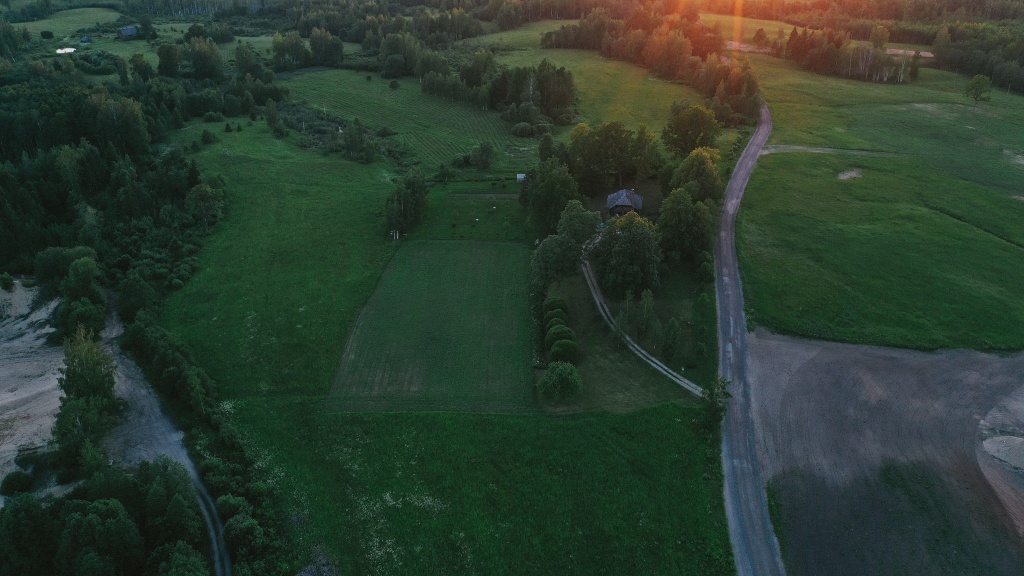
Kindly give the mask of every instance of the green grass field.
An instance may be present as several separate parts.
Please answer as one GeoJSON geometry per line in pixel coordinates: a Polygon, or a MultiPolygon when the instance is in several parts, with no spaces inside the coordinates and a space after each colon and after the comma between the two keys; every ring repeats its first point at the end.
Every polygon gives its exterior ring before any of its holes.
{"type": "Polygon", "coordinates": [[[1020,202],[1024,172],[1024,98],[996,91],[989,102],[975,103],[962,95],[966,77],[926,68],[916,84],[890,86],[812,75],[788,61],[752,54],[749,59],[759,75],[775,123],[769,144],[876,150],[899,155],[884,157],[790,153],[762,157],[750,183],[739,216],[739,248],[750,319],[786,333],[836,340],[922,348],[951,347],[1018,349],[1024,346],[1017,326],[1022,318],[1021,296],[1024,202],[1020,202]],[[838,173],[861,168],[864,177],[839,181],[838,173]]]}
{"type": "Polygon", "coordinates": [[[36,37],[44,30],[53,32],[56,40],[66,36],[73,36],[77,30],[99,24],[104,24],[115,21],[122,16],[118,11],[107,8],[78,8],[56,12],[46,19],[15,25],[20,29],[23,25],[36,37]]]}
{"type": "Polygon", "coordinates": [[[350,334],[332,394],[330,409],[345,411],[446,411],[500,413],[533,410],[531,358],[533,343],[527,293],[530,251],[524,244],[507,242],[419,240],[404,243],[392,260],[350,334]]]}
{"type": "MultiPolygon", "coordinates": [[[[345,342],[363,307],[400,332],[405,326],[398,315],[373,308],[374,298],[418,285],[459,292],[465,251],[497,246],[474,261],[486,276],[486,291],[468,291],[458,304],[425,308],[445,330],[403,335],[412,346],[446,351],[469,346],[464,355],[489,360],[488,351],[462,332],[502,315],[518,319],[514,295],[501,307],[486,299],[526,290],[518,275],[536,235],[517,200],[492,200],[490,182],[460,182],[430,190],[425,220],[400,249],[386,238],[380,212],[392,185],[390,168],[380,162],[367,166],[298,149],[293,139],[274,140],[260,122],[240,133],[216,134],[220,140],[193,155],[205,174],[221,174],[228,184],[231,210],[201,251],[200,273],[168,301],[162,321],[186,342],[216,381],[228,411],[263,462],[277,473],[305,543],[323,544],[345,573],[562,573],[733,574],[723,503],[717,441],[699,432],[700,407],[676,387],[615,346],[597,319],[582,284],[572,312],[587,359],[583,369],[589,385],[579,405],[545,415],[530,399],[531,358],[506,328],[500,346],[511,346],[503,365],[524,380],[505,405],[529,412],[517,415],[446,413],[332,413],[331,385],[338,373],[345,342]],[[449,241],[454,222],[467,239],[449,241]],[[432,251],[429,261],[416,261],[421,249],[432,251]],[[484,306],[479,319],[468,305],[484,306]]],[[[474,382],[467,375],[486,366],[474,364],[450,377],[463,388],[443,387],[467,397],[474,382]]],[[[174,138],[188,144],[210,125],[192,123],[174,138]]]]}
{"type": "Polygon", "coordinates": [[[1018,328],[1024,321],[1024,204],[990,189],[958,180],[931,170],[916,159],[839,156],[798,153],[762,156],[749,185],[740,216],[738,237],[745,292],[750,319],[779,331],[823,339],[926,348],[965,347],[988,349],[1024,349],[1024,336],[1018,328]],[[860,178],[837,180],[838,173],[861,170],[860,178]]]}
{"type": "Polygon", "coordinates": [[[285,82],[296,101],[306,101],[310,106],[347,119],[358,118],[373,129],[386,126],[399,133],[393,137],[405,142],[422,161],[427,170],[435,171],[440,164],[449,162],[457,156],[469,153],[474,146],[485,141],[492,142],[499,151],[492,170],[495,174],[512,175],[523,171],[535,162],[537,139],[512,137],[507,125],[496,112],[448,102],[439,97],[423,94],[414,78],[400,78],[400,90],[390,90],[388,82],[373,74],[368,82],[366,73],[347,70],[323,70],[297,74],[285,82]]]}

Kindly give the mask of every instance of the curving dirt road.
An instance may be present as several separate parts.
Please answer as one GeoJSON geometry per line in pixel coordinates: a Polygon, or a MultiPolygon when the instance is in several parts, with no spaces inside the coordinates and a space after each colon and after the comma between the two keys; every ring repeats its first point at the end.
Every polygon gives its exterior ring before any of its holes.
{"type": "Polygon", "coordinates": [[[758,128],[744,150],[726,187],[718,241],[715,248],[716,280],[720,374],[731,381],[730,391],[732,395],[722,428],[722,456],[725,503],[733,552],[739,576],[780,576],[785,574],[778,543],[769,514],[764,482],[762,477],[755,439],[756,432],[751,409],[751,397],[747,376],[747,333],[735,240],[735,222],[743,193],[757,159],[772,129],[771,115],[766,105],[762,103],[758,128]]]}

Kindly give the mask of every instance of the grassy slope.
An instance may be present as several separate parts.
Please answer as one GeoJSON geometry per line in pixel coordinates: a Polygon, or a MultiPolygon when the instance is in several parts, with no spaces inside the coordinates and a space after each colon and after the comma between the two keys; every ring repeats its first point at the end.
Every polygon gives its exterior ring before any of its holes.
{"type": "Polygon", "coordinates": [[[891,151],[906,154],[900,158],[794,155],[762,157],[750,183],[739,218],[739,247],[748,305],[753,319],[774,329],[814,337],[912,347],[1022,348],[1024,343],[1014,325],[1019,325],[1024,309],[1018,305],[1024,256],[1020,223],[1024,222],[1024,205],[1009,197],[1018,194],[1022,167],[1013,161],[1023,150],[1018,136],[1024,125],[1024,100],[998,92],[990,102],[975,106],[962,96],[963,77],[923,68],[920,82],[905,86],[886,86],[811,75],[787,62],[764,56],[751,56],[776,122],[771,143],[891,151]],[[839,182],[837,173],[862,167],[864,178],[839,182]]]}
{"type": "Polygon", "coordinates": [[[16,28],[20,29],[24,25],[37,39],[39,33],[45,30],[53,32],[56,39],[75,34],[77,30],[97,24],[103,24],[115,21],[122,16],[118,11],[107,8],[79,8],[56,12],[44,20],[16,24],[16,28]]]}
{"type": "Polygon", "coordinates": [[[536,410],[531,391],[532,380],[531,361],[533,343],[527,293],[530,253],[526,245],[519,243],[455,240],[412,240],[403,244],[379,282],[350,337],[332,395],[331,408],[344,411],[416,411],[433,410],[504,413],[536,410]]]}
{"type": "Polygon", "coordinates": [[[428,170],[435,170],[439,164],[450,161],[458,155],[466,154],[481,141],[489,141],[495,144],[499,152],[492,170],[497,173],[510,174],[523,171],[534,160],[537,139],[515,137],[510,134],[508,125],[494,112],[448,102],[441,98],[422,94],[418,83],[412,78],[400,79],[400,90],[391,90],[387,82],[374,75],[368,83],[366,73],[347,70],[324,70],[297,74],[286,82],[296,100],[306,100],[313,107],[347,119],[357,118],[374,129],[386,126],[399,133],[395,137],[407,143],[413,152],[422,159],[428,170]]]}
{"type": "MultiPolygon", "coordinates": [[[[384,238],[378,213],[390,186],[383,165],[363,166],[298,150],[292,142],[272,140],[261,123],[241,133],[217,134],[222,140],[195,155],[203,171],[224,175],[232,198],[230,213],[201,253],[201,273],[170,301],[163,320],[188,343],[219,384],[241,427],[277,471],[296,508],[301,530],[315,543],[323,542],[349,571],[417,574],[539,572],[628,573],[641,566],[645,573],[732,573],[715,442],[697,433],[693,423],[700,411],[688,400],[619,416],[602,412],[567,419],[540,415],[505,417],[459,414],[327,414],[323,406],[347,333],[394,249],[384,238]]],[[[681,398],[681,392],[650,375],[633,356],[595,345],[594,352],[620,377],[604,380],[608,394],[593,406],[623,411],[681,398]]],[[[457,200],[431,192],[421,238],[444,238],[456,210],[461,218],[495,201],[457,200]]],[[[481,239],[531,240],[536,234],[523,224],[513,225],[518,204],[504,200],[492,221],[469,229],[481,239]]],[[[178,136],[183,143],[194,140],[204,125],[194,123],[178,136]]],[[[452,192],[466,193],[465,184],[452,186],[452,192]]]]}

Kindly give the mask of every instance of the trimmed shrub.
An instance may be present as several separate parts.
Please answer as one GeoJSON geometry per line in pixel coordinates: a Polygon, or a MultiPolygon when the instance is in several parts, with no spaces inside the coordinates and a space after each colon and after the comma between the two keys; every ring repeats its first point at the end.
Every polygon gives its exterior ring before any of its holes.
{"type": "Polygon", "coordinates": [[[534,135],[535,131],[533,126],[527,122],[521,122],[516,124],[511,128],[511,132],[514,136],[523,137],[529,137],[534,135]]]}
{"type": "Polygon", "coordinates": [[[568,362],[552,362],[537,385],[537,389],[542,396],[557,399],[564,399],[571,398],[579,394],[582,389],[582,379],[576,367],[568,362]]]}
{"type": "Polygon", "coordinates": [[[552,310],[544,313],[544,322],[545,326],[554,318],[559,318],[566,322],[568,321],[568,317],[566,313],[562,310],[552,310]]]}
{"type": "Polygon", "coordinates": [[[571,329],[566,326],[557,326],[557,325],[547,332],[545,339],[545,345],[549,350],[555,342],[559,340],[576,340],[575,334],[571,329]]]}
{"type": "Polygon", "coordinates": [[[0,275],[0,288],[9,291],[13,289],[14,283],[14,279],[12,275],[6,272],[0,275]]]}
{"type": "Polygon", "coordinates": [[[568,314],[568,309],[567,304],[563,298],[555,296],[547,298],[543,303],[543,311],[546,313],[555,310],[560,310],[568,314]]]}
{"type": "Polygon", "coordinates": [[[575,340],[557,340],[551,347],[549,355],[549,359],[553,362],[567,362],[574,365],[577,364],[579,355],[579,347],[575,340]]]}
{"type": "Polygon", "coordinates": [[[545,334],[550,331],[553,327],[558,326],[567,326],[567,325],[564,319],[558,317],[554,317],[546,324],[545,329],[545,334]]]}
{"type": "Polygon", "coordinates": [[[27,472],[20,470],[15,470],[7,475],[0,484],[0,494],[7,496],[30,491],[33,483],[33,477],[27,472]]]}

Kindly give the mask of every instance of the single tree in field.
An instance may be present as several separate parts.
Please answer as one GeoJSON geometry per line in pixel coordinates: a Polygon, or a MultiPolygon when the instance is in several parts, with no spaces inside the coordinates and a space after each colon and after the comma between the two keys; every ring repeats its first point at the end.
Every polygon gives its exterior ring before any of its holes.
{"type": "Polygon", "coordinates": [[[992,84],[990,78],[984,75],[979,74],[974,76],[965,87],[965,95],[972,98],[976,102],[983,100],[989,100],[991,96],[991,90],[992,84]]]}
{"type": "Polygon", "coordinates": [[[672,117],[662,133],[662,138],[666,147],[681,158],[685,157],[696,148],[713,146],[721,131],[721,127],[715,118],[714,113],[704,106],[693,105],[688,107],[680,113],[672,117]]]}
{"type": "Polygon", "coordinates": [[[754,44],[759,48],[763,49],[769,45],[769,39],[766,32],[765,32],[764,28],[759,28],[755,33],[753,39],[754,44]]]}

